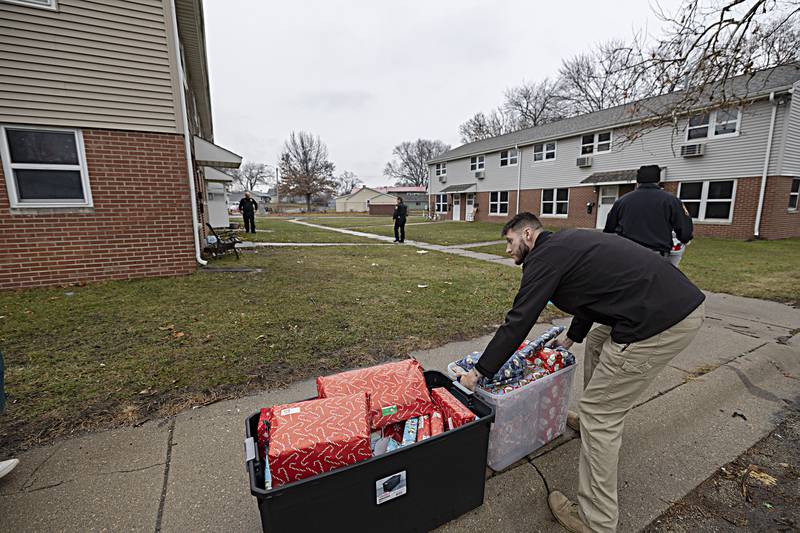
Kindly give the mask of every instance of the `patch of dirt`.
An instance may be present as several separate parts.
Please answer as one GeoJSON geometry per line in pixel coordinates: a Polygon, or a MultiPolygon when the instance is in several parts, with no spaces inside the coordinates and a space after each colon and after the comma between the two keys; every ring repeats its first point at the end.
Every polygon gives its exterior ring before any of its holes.
{"type": "Polygon", "coordinates": [[[771,433],[734,461],[725,465],[690,493],[676,503],[644,529],[643,533],[670,532],[736,532],[747,531],[800,532],[800,444],[800,407],[796,404],[787,410],[785,420],[771,433]]]}

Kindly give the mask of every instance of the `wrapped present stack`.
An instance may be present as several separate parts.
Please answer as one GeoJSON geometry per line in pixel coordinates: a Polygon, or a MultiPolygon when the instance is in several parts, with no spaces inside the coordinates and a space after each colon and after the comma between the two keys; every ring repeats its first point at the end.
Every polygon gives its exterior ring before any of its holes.
{"type": "Polygon", "coordinates": [[[443,387],[428,391],[421,366],[415,359],[401,361],[317,378],[318,399],[262,409],[257,431],[259,455],[264,463],[265,488],[272,488],[349,465],[423,441],[475,420],[476,416],[443,387]]]}

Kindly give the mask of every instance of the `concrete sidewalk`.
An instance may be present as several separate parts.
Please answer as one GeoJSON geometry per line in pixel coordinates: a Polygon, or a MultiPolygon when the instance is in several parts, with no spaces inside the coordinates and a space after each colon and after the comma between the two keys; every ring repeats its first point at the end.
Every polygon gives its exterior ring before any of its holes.
{"type": "MultiPolygon", "coordinates": [[[[0,483],[0,522],[6,531],[260,531],[260,523],[255,498],[250,495],[243,457],[244,418],[263,406],[303,399],[316,394],[313,379],[286,388],[181,413],[172,419],[70,439],[22,454],[20,466],[0,483]]],[[[708,319],[693,344],[666,369],[627,418],[619,471],[621,518],[619,532],[637,531],[716,470],[767,434],[777,423],[785,403],[800,396],[800,310],[770,302],[710,294],[707,303],[708,319]],[[748,418],[732,417],[734,409],[748,418]]],[[[579,441],[569,432],[553,446],[488,479],[484,506],[442,527],[441,531],[563,531],[552,519],[546,504],[547,485],[575,497],[579,441]]],[[[465,353],[482,349],[491,337],[487,336],[413,354],[426,368],[443,370],[448,363],[465,353]]],[[[578,367],[571,402],[579,398],[582,370],[578,367]]],[[[533,329],[534,335],[548,326],[542,323],[533,329]]]]}

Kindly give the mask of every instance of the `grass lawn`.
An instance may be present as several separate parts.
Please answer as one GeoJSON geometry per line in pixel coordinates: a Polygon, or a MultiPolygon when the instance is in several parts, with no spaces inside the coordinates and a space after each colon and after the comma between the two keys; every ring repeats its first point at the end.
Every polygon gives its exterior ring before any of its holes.
{"type": "MultiPolygon", "coordinates": [[[[742,296],[772,300],[796,305],[800,304],[800,281],[798,281],[798,270],[800,263],[800,239],[749,242],[698,237],[687,248],[680,265],[681,270],[701,288],[706,290],[742,296]]],[[[470,250],[505,256],[505,244],[501,244],[470,249],[470,250]]]]}
{"type": "MultiPolygon", "coordinates": [[[[502,227],[500,223],[480,222],[434,222],[423,225],[406,225],[406,239],[441,245],[452,245],[499,240],[502,227]]],[[[382,235],[393,236],[393,227],[373,227],[371,228],[360,228],[360,231],[382,235]]]]}
{"type": "Polygon", "coordinates": [[[243,232],[243,219],[230,218],[232,222],[237,222],[242,225],[242,229],[239,233],[240,239],[248,241],[271,242],[296,242],[321,243],[336,242],[340,243],[369,242],[374,243],[375,241],[368,238],[349,235],[311,227],[290,222],[286,220],[274,219],[267,217],[256,218],[256,227],[258,231],[254,234],[243,232]]]}
{"type": "Polygon", "coordinates": [[[174,413],[190,406],[356,366],[370,365],[419,349],[486,333],[502,321],[519,284],[518,270],[439,253],[418,254],[408,247],[371,246],[355,248],[280,249],[244,254],[238,263],[232,256],[212,262],[214,266],[249,266],[264,269],[253,273],[198,272],[186,277],[109,282],[79,287],[0,292],[0,342],[6,359],[7,412],[0,420],[0,458],[22,446],[39,443],[76,430],[135,423],[149,417],[174,413]]]}
{"type": "MultiPolygon", "coordinates": [[[[343,216],[337,217],[332,216],[328,217],[309,217],[302,220],[312,223],[337,228],[359,229],[363,227],[371,226],[392,225],[393,227],[394,221],[390,216],[343,216]]],[[[424,222],[425,220],[424,216],[411,216],[407,218],[407,223],[424,222]]]]}

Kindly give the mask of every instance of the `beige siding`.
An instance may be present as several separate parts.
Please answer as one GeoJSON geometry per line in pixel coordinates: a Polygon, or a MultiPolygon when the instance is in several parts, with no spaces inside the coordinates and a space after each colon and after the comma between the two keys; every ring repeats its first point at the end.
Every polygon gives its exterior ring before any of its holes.
{"type": "Polygon", "coordinates": [[[0,2],[0,123],[60,125],[160,132],[176,132],[180,130],[175,94],[174,58],[168,41],[171,29],[163,0],[58,0],[58,12],[0,2]]]}

